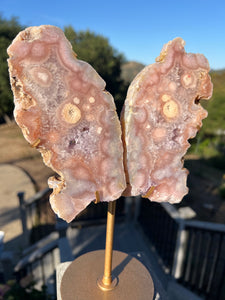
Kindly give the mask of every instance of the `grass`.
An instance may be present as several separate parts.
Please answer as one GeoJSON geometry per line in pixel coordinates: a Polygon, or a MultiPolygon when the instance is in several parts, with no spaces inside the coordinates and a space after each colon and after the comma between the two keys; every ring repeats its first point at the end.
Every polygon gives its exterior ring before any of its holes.
{"type": "Polygon", "coordinates": [[[47,181],[48,177],[52,175],[53,171],[49,168],[44,165],[41,155],[36,149],[31,148],[28,142],[24,138],[20,129],[15,122],[10,125],[1,125],[0,128],[0,163],[12,164],[17,166],[21,168],[30,175],[32,179],[35,184],[37,190],[43,189],[47,187],[47,181]]]}
{"type": "Polygon", "coordinates": [[[29,145],[24,139],[20,129],[14,122],[12,125],[4,125],[0,126],[0,163],[4,163],[9,162],[21,160],[21,159],[32,158],[38,157],[39,155],[35,149],[32,149],[29,145]]]}

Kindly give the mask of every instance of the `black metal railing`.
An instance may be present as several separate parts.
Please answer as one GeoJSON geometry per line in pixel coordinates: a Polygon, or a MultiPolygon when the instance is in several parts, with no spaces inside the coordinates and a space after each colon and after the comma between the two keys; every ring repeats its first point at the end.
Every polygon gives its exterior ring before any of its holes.
{"type": "Polygon", "coordinates": [[[49,202],[49,196],[51,193],[51,189],[47,188],[37,193],[31,198],[25,199],[25,195],[23,191],[18,193],[20,212],[22,226],[23,230],[23,235],[26,237],[28,245],[36,242],[42,238],[46,236],[53,231],[55,227],[56,219],[55,215],[51,209],[49,202]]]}
{"type": "MultiPolygon", "coordinates": [[[[73,227],[82,226],[86,226],[96,224],[104,223],[106,222],[107,212],[108,202],[103,202],[96,204],[93,201],[72,221],[71,226],[73,227]]],[[[124,218],[126,213],[125,210],[125,199],[124,197],[120,197],[117,201],[116,206],[116,221],[120,220],[124,218]]]]}
{"type": "Polygon", "coordinates": [[[141,225],[143,230],[158,253],[164,269],[172,275],[178,282],[192,291],[208,300],[216,299],[225,300],[225,225],[213,223],[182,219],[176,209],[171,205],[167,203],[153,203],[146,199],[142,199],[138,221],[141,225]]]}
{"type": "MultiPolygon", "coordinates": [[[[64,262],[65,260],[69,261],[73,259],[71,250],[66,235],[68,224],[63,220],[51,215],[53,214],[50,210],[50,219],[46,213],[46,210],[50,207],[49,202],[50,189],[46,189],[25,200],[24,193],[18,193],[20,205],[21,220],[23,229],[23,234],[27,236],[28,244],[36,243],[23,251],[22,259],[17,264],[14,269],[15,274],[18,282],[28,282],[32,279],[35,283],[35,287],[41,289],[42,284],[47,287],[47,294],[55,298],[56,283],[55,278],[57,263],[64,262]],[[35,229],[40,230],[40,227],[45,227],[50,223],[51,225],[51,231],[46,230],[44,235],[33,236],[35,229]],[[54,258],[58,256],[58,261],[54,258]]],[[[105,202],[97,204],[91,203],[70,225],[71,227],[86,226],[93,224],[98,224],[102,222],[106,223],[107,207],[108,203],[105,202]]],[[[124,217],[126,213],[125,202],[125,198],[121,197],[117,203],[117,215],[119,219],[124,217]]]]}
{"type": "Polygon", "coordinates": [[[155,247],[157,252],[163,261],[163,266],[166,271],[170,273],[172,272],[175,248],[176,248],[176,238],[178,230],[178,224],[167,212],[161,204],[157,203],[152,203],[147,199],[142,199],[141,204],[140,214],[139,215],[138,220],[141,225],[143,230],[146,235],[150,240],[155,247]]]}
{"type": "MultiPolygon", "coordinates": [[[[52,210],[49,203],[49,197],[52,190],[48,188],[44,190],[39,192],[29,199],[25,200],[25,196],[23,192],[18,193],[20,208],[21,219],[23,230],[23,235],[28,235],[28,228],[31,228],[32,230],[30,238],[30,242],[34,242],[50,233],[54,228],[56,221],[55,215],[52,210]],[[37,237],[36,231],[39,235],[37,237]]],[[[71,223],[72,227],[82,226],[86,226],[91,225],[97,223],[105,223],[107,214],[107,208],[108,204],[107,202],[103,202],[96,204],[92,201],[71,223]]],[[[124,197],[120,197],[117,201],[116,209],[117,221],[124,217],[126,213],[125,202],[126,202],[124,197]]]]}
{"type": "Polygon", "coordinates": [[[216,299],[225,300],[225,225],[194,221],[186,221],[184,224],[184,232],[186,236],[185,244],[185,250],[183,262],[180,268],[180,276],[178,281],[196,293],[205,297],[205,299],[216,299]]]}

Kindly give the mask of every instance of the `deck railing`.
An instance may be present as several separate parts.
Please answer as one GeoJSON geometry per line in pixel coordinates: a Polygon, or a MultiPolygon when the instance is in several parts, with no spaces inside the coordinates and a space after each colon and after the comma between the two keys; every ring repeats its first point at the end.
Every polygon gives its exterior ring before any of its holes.
{"type": "MultiPolygon", "coordinates": [[[[181,284],[208,300],[215,299],[225,300],[225,225],[184,219],[181,218],[175,207],[167,203],[153,203],[146,199],[141,199],[141,201],[135,201],[141,205],[137,205],[134,214],[141,225],[146,235],[154,246],[162,262],[164,270],[171,275],[181,284]]],[[[46,284],[46,277],[45,270],[46,261],[53,266],[52,274],[54,274],[56,265],[54,260],[56,256],[61,257],[60,261],[63,261],[63,249],[60,245],[66,245],[65,241],[61,242],[62,238],[66,239],[66,231],[62,223],[57,229],[64,233],[59,235],[60,239],[55,236],[51,241],[50,235],[45,240],[35,244],[37,248],[27,248],[31,253],[24,253],[25,257],[17,264],[15,270],[18,277],[34,272],[35,268],[39,268],[40,276],[39,281],[46,284]]],[[[104,204],[98,205],[92,204],[72,223],[72,227],[98,223],[105,219],[106,213],[106,208],[104,204]]],[[[20,195],[21,209],[22,213],[26,212],[23,226],[26,230],[27,218],[31,219],[36,215],[41,216],[41,213],[36,214],[40,206],[39,200],[48,199],[50,191],[46,190],[25,202],[20,195]],[[35,214],[32,211],[35,206],[35,214]]],[[[126,205],[130,202],[123,198],[117,203],[118,215],[123,218],[127,213],[127,209],[126,205]]]]}
{"type": "MultiPolygon", "coordinates": [[[[39,226],[38,230],[40,233],[40,225],[49,225],[49,230],[44,230],[47,235],[54,229],[54,227],[56,220],[55,216],[50,206],[49,201],[49,196],[51,193],[51,189],[47,188],[39,192],[29,199],[25,199],[25,195],[23,192],[19,192],[18,195],[20,210],[21,219],[23,230],[23,234],[28,237],[30,228],[34,229],[35,227],[39,226]]],[[[92,201],[86,209],[85,209],[72,221],[71,226],[73,227],[88,226],[97,223],[97,224],[106,222],[107,210],[107,202],[102,202],[96,205],[92,201]]],[[[124,197],[120,197],[120,198],[117,202],[117,220],[124,217],[127,214],[126,209],[126,202],[124,197]]],[[[35,242],[39,239],[34,236],[35,242]]],[[[44,233],[43,233],[41,237],[44,237],[44,233]]]]}
{"type": "Polygon", "coordinates": [[[177,269],[178,273],[176,275],[178,281],[200,295],[205,296],[206,299],[216,299],[225,300],[225,225],[221,224],[217,224],[195,221],[184,221],[181,237],[183,234],[183,239],[180,244],[180,251],[183,251],[182,261],[178,262],[181,265],[177,269]]]}
{"type": "Polygon", "coordinates": [[[60,262],[58,245],[59,235],[57,232],[54,232],[49,235],[30,247],[25,249],[24,253],[24,257],[18,262],[14,269],[15,274],[17,281],[21,283],[24,286],[28,285],[32,282],[36,283],[34,287],[40,290],[43,286],[47,286],[47,294],[52,296],[54,300],[56,297],[56,276],[55,272],[57,264],[60,262]]]}
{"type": "Polygon", "coordinates": [[[225,300],[225,225],[213,223],[182,219],[176,209],[171,205],[167,203],[157,204],[159,203],[152,203],[148,200],[142,199],[138,220],[141,225],[143,230],[154,246],[163,264],[164,270],[172,275],[177,281],[197,294],[208,300],[215,299],[225,300]]]}
{"type": "MultiPolygon", "coordinates": [[[[108,204],[107,202],[103,202],[96,204],[93,202],[91,202],[86,209],[85,209],[72,221],[71,226],[74,227],[88,226],[102,223],[106,224],[107,210],[108,204]]],[[[116,207],[116,209],[117,221],[125,217],[126,213],[126,202],[124,197],[120,197],[117,202],[116,207]]]]}
{"type": "MultiPolygon", "coordinates": [[[[17,264],[14,269],[15,274],[18,282],[28,282],[32,279],[35,283],[36,288],[41,289],[42,284],[43,285],[47,286],[47,293],[54,298],[56,297],[55,290],[56,283],[55,278],[56,267],[58,263],[73,260],[72,252],[66,234],[68,224],[64,221],[55,217],[55,224],[53,224],[53,228],[55,231],[42,238],[43,237],[36,238],[35,244],[25,249],[21,260],[17,264]]],[[[23,229],[23,233],[26,237],[27,235],[28,245],[31,240],[30,231],[32,231],[38,224],[47,225],[49,221],[46,215],[43,223],[43,207],[49,206],[49,202],[48,198],[52,190],[46,189],[34,195],[35,196],[26,200],[25,201],[24,193],[18,193],[18,195],[20,206],[21,220],[23,229]]],[[[72,227],[89,226],[87,225],[98,224],[102,222],[106,222],[107,203],[103,203],[96,205],[92,203],[69,225],[72,227]]],[[[125,203],[125,199],[121,198],[117,205],[117,213],[119,218],[124,218],[126,212],[125,203]]],[[[52,216],[50,220],[52,224],[52,216]]]]}
{"type": "Polygon", "coordinates": [[[25,199],[25,192],[19,192],[18,194],[20,213],[21,220],[23,232],[23,234],[27,242],[27,244],[36,242],[40,239],[46,236],[54,230],[56,221],[56,218],[50,207],[49,200],[49,196],[52,191],[48,188],[47,188],[37,193],[32,197],[25,199]]]}

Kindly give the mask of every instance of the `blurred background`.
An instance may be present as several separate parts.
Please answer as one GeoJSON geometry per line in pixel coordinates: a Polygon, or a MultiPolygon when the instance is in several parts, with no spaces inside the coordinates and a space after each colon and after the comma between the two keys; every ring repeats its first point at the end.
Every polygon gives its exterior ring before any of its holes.
{"type": "Polygon", "coordinates": [[[47,179],[53,172],[43,164],[40,154],[28,145],[13,118],[13,98],[9,83],[6,49],[18,33],[26,27],[47,24],[58,26],[64,31],[79,59],[89,62],[105,80],[107,89],[114,97],[119,115],[125,99],[128,86],[138,72],[146,65],[154,63],[164,44],[179,35],[186,41],[186,52],[203,53],[209,61],[211,68],[210,73],[214,87],[213,97],[208,101],[200,101],[208,112],[208,116],[196,138],[190,141],[191,145],[185,158],[185,166],[190,172],[188,179],[189,193],[179,205],[155,204],[143,199],[122,198],[118,201],[115,246],[119,250],[131,253],[144,250],[149,263],[161,283],[160,289],[172,299],[184,299],[185,295],[189,299],[225,299],[225,98],[225,1],[194,0],[185,1],[122,1],[118,2],[90,1],[32,1],[0,0],[0,206],[0,299],[55,299],[55,270],[60,261],[70,260],[88,251],[104,248],[105,223],[107,206],[103,203],[96,206],[92,204],[76,219],[69,226],[56,218],[48,204],[49,191],[47,187],[47,179]],[[152,265],[152,261],[158,261],[158,265],[152,265]],[[90,234],[95,237],[91,241],[90,234]],[[139,242],[130,240],[137,238],[139,242]]]}

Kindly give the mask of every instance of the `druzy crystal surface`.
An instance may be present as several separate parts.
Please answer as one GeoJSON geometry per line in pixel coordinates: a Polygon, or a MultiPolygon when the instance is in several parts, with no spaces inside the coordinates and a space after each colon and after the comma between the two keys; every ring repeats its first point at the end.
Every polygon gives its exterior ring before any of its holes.
{"type": "Polygon", "coordinates": [[[65,37],[61,29],[48,25],[37,27],[30,27],[19,33],[7,51],[10,57],[8,61],[12,88],[14,93],[15,108],[14,113],[16,121],[21,128],[25,137],[30,144],[41,152],[45,164],[53,169],[59,175],[49,179],[49,185],[53,190],[50,201],[53,210],[62,218],[69,222],[92,201],[111,201],[117,199],[126,187],[123,163],[123,152],[120,123],[116,112],[113,98],[105,89],[105,82],[89,64],[76,58],[71,46],[65,37]]]}
{"type": "Polygon", "coordinates": [[[155,63],[146,67],[138,74],[130,85],[122,114],[122,122],[124,146],[125,150],[124,160],[128,186],[124,195],[141,195],[153,201],[163,202],[166,201],[173,203],[179,202],[188,191],[186,186],[187,170],[183,168],[183,163],[182,159],[190,145],[188,139],[193,138],[202,125],[202,119],[206,118],[207,114],[206,110],[202,108],[199,102],[200,98],[209,99],[212,94],[212,84],[208,73],[210,68],[207,59],[201,54],[186,53],[184,49],[184,41],[180,38],[176,38],[165,45],[155,63]]]}

